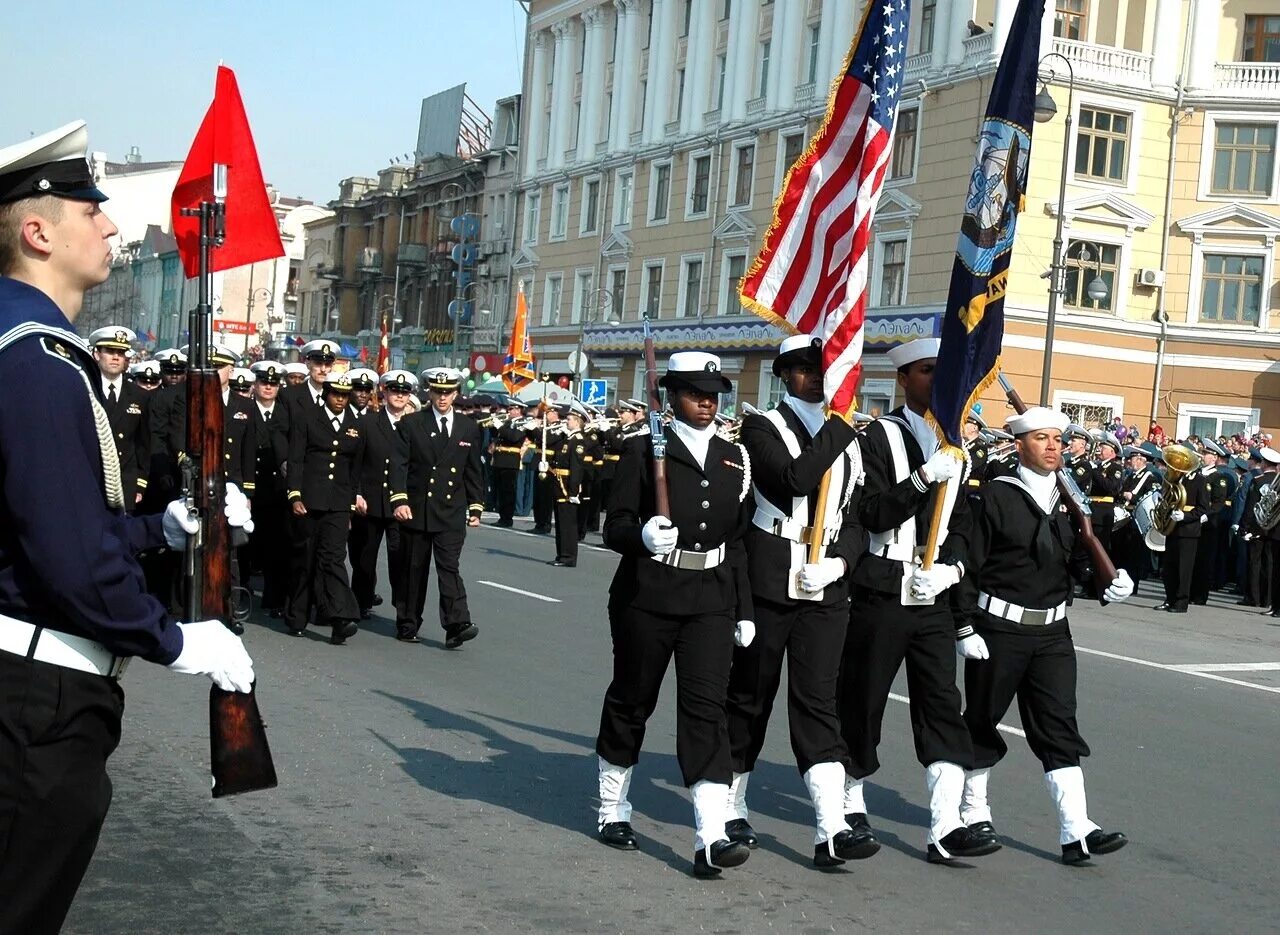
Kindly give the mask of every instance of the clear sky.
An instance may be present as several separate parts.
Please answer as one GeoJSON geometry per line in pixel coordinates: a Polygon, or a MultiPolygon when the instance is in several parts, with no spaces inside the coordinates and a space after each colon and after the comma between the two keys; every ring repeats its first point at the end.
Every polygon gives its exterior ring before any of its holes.
{"type": "Polygon", "coordinates": [[[464,82],[474,101],[492,117],[495,100],[519,92],[526,16],[516,0],[430,0],[360,3],[349,0],[228,0],[47,1],[6,3],[0,42],[0,148],[81,117],[89,121],[90,147],[119,162],[135,144],[145,161],[183,160],[212,95],[218,60],[235,70],[267,180],[283,193],[324,203],[336,196],[341,178],[374,174],[390,160],[415,149],[421,98],[464,82]]]}

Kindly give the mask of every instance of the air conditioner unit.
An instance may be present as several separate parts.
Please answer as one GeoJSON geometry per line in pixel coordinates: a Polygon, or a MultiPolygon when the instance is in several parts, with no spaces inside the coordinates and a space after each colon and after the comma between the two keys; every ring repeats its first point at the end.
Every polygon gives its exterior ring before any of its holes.
{"type": "Polygon", "coordinates": [[[1139,285],[1146,287],[1163,287],[1165,280],[1165,271],[1158,269],[1141,269],[1137,271],[1137,281],[1139,285]]]}
{"type": "Polygon", "coordinates": [[[489,276],[489,264],[484,262],[476,264],[476,275],[483,278],[489,276]]]}

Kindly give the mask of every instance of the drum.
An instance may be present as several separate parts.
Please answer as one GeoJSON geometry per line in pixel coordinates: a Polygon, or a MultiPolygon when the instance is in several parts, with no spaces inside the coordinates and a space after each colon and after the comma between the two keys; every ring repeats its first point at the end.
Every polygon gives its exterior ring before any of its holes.
{"type": "Polygon", "coordinates": [[[1135,528],[1143,538],[1149,548],[1155,551],[1165,551],[1164,535],[1154,526],[1154,511],[1161,498],[1161,491],[1157,488],[1148,491],[1139,499],[1133,509],[1133,519],[1135,528]]]}

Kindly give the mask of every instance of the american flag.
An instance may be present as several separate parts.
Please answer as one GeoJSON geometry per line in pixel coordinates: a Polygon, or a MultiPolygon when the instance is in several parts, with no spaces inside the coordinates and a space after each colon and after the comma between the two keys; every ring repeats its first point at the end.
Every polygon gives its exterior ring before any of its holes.
{"type": "Polygon", "coordinates": [[[761,251],[739,290],[744,306],[790,332],[811,334],[823,339],[825,397],[832,410],[846,415],[854,409],[861,366],[868,281],[871,226],[892,151],[893,126],[902,89],[908,40],[909,0],[888,0],[867,5],[842,75],[834,85],[823,124],[804,153],[789,170],[761,251]]]}

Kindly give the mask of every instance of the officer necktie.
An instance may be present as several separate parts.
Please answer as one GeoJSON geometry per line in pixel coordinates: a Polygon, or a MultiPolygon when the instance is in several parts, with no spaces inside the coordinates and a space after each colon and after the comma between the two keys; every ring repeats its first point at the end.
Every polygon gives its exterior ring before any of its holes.
{"type": "Polygon", "coordinates": [[[263,412],[265,422],[266,421],[269,422],[272,418],[272,412],[269,410],[263,412]]]}
{"type": "Polygon", "coordinates": [[[335,416],[332,420],[333,427],[335,431],[340,430],[341,421],[340,417],[335,416]]]}
{"type": "Polygon", "coordinates": [[[108,395],[108,402],[110,406],[114,407],[117,401],[116,389],[114,384],[109,384],[108,395]]]}
{"type": "Polygon", "coordinates": [[[448,424],[446,416],[439,416],[439,430],[441,435],[448,437],[448,424]]]}

